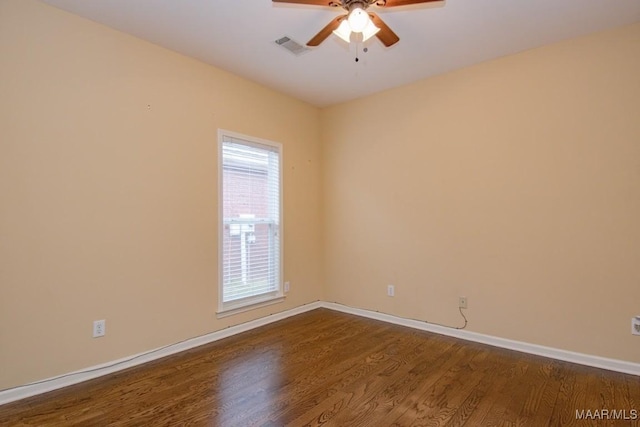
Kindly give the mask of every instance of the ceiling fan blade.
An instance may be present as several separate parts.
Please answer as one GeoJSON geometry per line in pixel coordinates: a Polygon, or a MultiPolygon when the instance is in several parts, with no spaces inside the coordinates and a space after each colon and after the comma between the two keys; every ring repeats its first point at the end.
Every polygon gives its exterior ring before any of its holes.
{"type": "Polygon", "coordinates": [[[308,5],[327,6],[334,7],[341,6],[340,0],[272,0],[272,2],[277,3],[286,3],[297,4],[308,5]]]}
{"type": "Polygon", "coordinates": [[[324,41],[327,37],[331,35],[334,30],[338,28],[342,20],[346,18],[346,14],[342,16],[339,16],[334,19],[309,41],[306,45],[312,47],[317,46],[324,41]]]}
{"type": "Polygon", "coordinates": [[[442,0],[378,0],[375,4],[380,7],[392,7],[403,6],[422,3],[427,3],[439,1],[444,1],[442,0]]]}
{"type": "Polygon", "coordinates": [[[375,13],[369,13],[370,16],[373,22],[380,30],[376,35],[381,42],[387,47],[391,46],[399,41],[399,37],[381,20],[375,13]]]}

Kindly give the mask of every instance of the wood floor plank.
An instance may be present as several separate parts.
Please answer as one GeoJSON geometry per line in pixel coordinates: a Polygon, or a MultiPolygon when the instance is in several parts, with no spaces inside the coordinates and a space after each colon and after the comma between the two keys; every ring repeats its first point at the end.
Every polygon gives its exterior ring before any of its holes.
{"type": "Polygon", "coordinates": [[[640,378],[571,364],[464,341],[324,309],[318,309],[150,363],[39,396],[0,406],[0,426],[169,426],[178,425],[235,427],[240,426],[404,426],[419,425],[472,427],[489,425],[538,426],[638,425],[638,420],[626,420],[624,425],[611,420],[576,420],[576,409],[626,410],[627,416],[640,409],[640,378]]]}
{"type": "Polygon", "coordinates": [[[380,419],[383,414],[393,407],[392,402],[398,397],[397,390],[394,386],[397,382],[402,382],[408,378],[415,377],[428,370],[428,365],[424,364],[416,369],[416,358],[425,359],[425,353],[430,353],[426,360],[441,357],[445,350],[436,348],[423,340],[409,343],[398,352],[390,351],[390,362],[385,368],[380,370],[374,375],[370,375],[368,380],[353,384],[345,390],[351,393],[352,397],[349,402],[348,410],[343,411],[334,416],[333,423],[340,425],[361,425],[372,419],[380,419]]]}
{"type": "MultiPolygon", "coordinates": [[[[384,341],[371,351],[359,350],[362,354],[361,359],[357,364],[356,369],[350,369],[337,376],[331,377],[320,387],[316,389],[316,393],[312,394],[302,401],[295,402],[287,413],[281,414],[275,414],[276,419],[283,420],[288,423],[294,416],[303,417],[294,419],[296,423],[307,423],[302,418],[315,418],[328,420],[333,418],[332,411],[326,412],[325,407],[330,408],[339,403],[333,402],[344,400],[342,396],[349,396],[349,403],[354,396],[353,388],[365,384],[367,380],[396,369],[399,363],[395,356],[397,351],[393,349],[395,342],[384,341]],[[337,392],[342,394],[336,396],[337,392]]],[[[414,335],[408,338],[410,343],[416,343],[425,338],[414,335]]]]}
{"type": "Polygon", "coordinates": [[[565,364],[565,373],[555,406],[552,418],[552,425],[563,426],[582,426],[590,424],[588,420],[578,420],[576,416],[576,410],[586,409],[585,404],[587,385],[590,370],[580,366],[573,366],[569,364],[565,364]]]}
{"type": "Polygon", "coordinates": [[[389,359],[384,350],[389,345],[385,337],[389,335],[390,330],[387,326],[381,325],[371,334],[363,334],[357,339],[343,344],[332,358],[326,360],[326,363],[303,367],[304,371],[291,373],[293,377],[285,388],[287,399],[281,400],[282,405],[266,414],[271,421],[280,420],[284,422],[298,416],[315,407],[322,401],[341,390],[345,386],[368,374],[389,359]]]}
{"type": "MultiPolygon", "coordinates": [[[[311,408],[324,399],[327,393],[334,393],[340,389],[333,384],[344,378],[359,378],[360,372],[352,370],[353,366],[358,361],[351,361],[347,353],[342,353],[349,361],[344,365],[339,363],[337,369],[333,370],[333,375],[322,374],[324,370],[331,370],[332,366],[339,360],[336,356],[341,354],[340,349],[335,349],[334,356],[312,364],[305,364],[298,366],[288,367],[286,374],[281,376],[283,380],[277,389],[277,393],[287,397],[274,403],[267,400],[254,404],[251,409],[251,414],[246,414],[246,419],[252,422],[258,423],[274,416],[278,419],[286,419],[286,410],[292,408],[298,411],[304,411],[304,408],[311,408]],[[321,391],[320,398],[315,395],[309,395],[307,391],[321,391]],[[319,387],[320,382],[325,387],[319,387]],[[355,371],[358,375],[354,376],[355,371]]],[[[349,341],[353,349],[361,348],[368,341],[361,338],[349,341]]],[[[382,358],[373,357],[374,363],[381,362],[382,358]]],[[[343,344],[341,348],[349,348],[343,344]]],[[[366,366],[373,366],[372,363],[366,366]]]]}
{"type": "MultiPolygon", "coordinates": [[[[622,398],[624,403],[628,400],[628,406],[623,404],[622,408],[625,409],[629,408],[631,410],[626,414],[632,419],[630,425],[633,427],[640,427],[640,376],[623,375],[627,388],[626,393],[621,389],[622,398]],[[633,414],[629,412],[634,410],[633,414]]],[[[619,383],[615,384],[619,386],[619,383]]]]}
{"type": "Polygon", "coordinates": [[[380,425],[391,425],[407,411],[415,406],[419,398],[435,384],[447,371],[460,362],[463,358],[468,357],[469,353],[463,343],[453,343],[453,345],[448,346],[444,353],[437,353],[435,361],[427,359],[420,363],[415,364],[408,376],[409,381],[407,384],[404,379],[398,380],[398,384],[391,384],[388,390],[384,391],[391,396],[395,396],[391,402],[391,408],[387,411],[385,415],[377,419],[380,425]],[[397,396],[395,394],[397,390],[404,390],[404,393],[397,396]]]}
{"type": "Polygon", "coordinates": [[[530,374],[530,370],[537,368],[529,363],[522,363],[515,366],[514,374],[509,384],[504,387],[498,397],[491,402],[492,404],[479,425],[493,426],[510,425],[506,420],[509,416],[509,412],[514,400],[514,393],[518,393],[523,385],[523,378],[527,378],[530,374]]]}
{"type": "Polygon", "coordinates": [[[539,408],[540,400],[543,394],[548,379],[550,375],[552,361],[547,359],[537,358],[529,356],[530,360],[527,371],[512,384],[513,389],[510,395],[509,403],[504,407],[504,411],[501,415],[501,424],[506,425],[520,425],[520,420],[530,420],[533,416],[535,408],[539,408]]]}
{"type": "Polygon", "coordinates": [[[416,404],[411,407],[395,421],[393,425],[402,426],[406,425],[415,426],[425,425],[442,426],[449,422],[461,403],[466,399],[480,380],[480,376],[471,375],[478,365],[489,356],[487,352],[468,352],[464,357],[442,375],[426,392],[421,395],[416,404]]]}
{"type": "MultiPolygon", "coordinates": [[[[472,412],[464,414],[465,421],[462,425],[470,427],[484,425],[490,425],[487,420],[490,419],[489,414],[495,411],[495,404],[504,405],[509,401],[514,382],[520,374],[526,370],[527,362],[526,358],[513,357],[512,352],[497,349],[491,353],[495,359],[499,359],[496,370],[493,375],[488,375],[484,378],[490,385],[489,389],[485,393],[481,393],[477,398],[477,402],[471,402],[474,408],[472,412]]],[[[454,416],[450,422],[455,423],[456,417],[454,416]]],[[[473,397],[471,394],[468,399],[473,397]]],[[[496,421],[500,421],[499,417],[496,421]]],[[[462,407],[464,407],[464,401],[462,407]]]]}
{"type": "MultiPolygon", "coordinates": [[[[456,343],[452,341],[439,346],[435,343],[431,344],[424,342],[412,350],[417,359],[411,358],[407,360],[407,364],[395,378],[385,381],[383,389],[368,398],[366,402],[357,406],[336,421],[342,421],[344,425],[357,425],[363,423],[367,419],[383,420],[396,409],[400,413],[406,411],[405,402],[407,398],[414,393],[430,373],[436,370],[446,362],[448,358],[444,357],[456,343]]],[[[398,416],[391,415],[391,419],[398,416]]]]}
{"type": "Polygon", "coordinates": [[[548,376],[545,379],[544,389],[540,392],[532,392],[536,399],[531,399],[529,403],[525,407],[520,415],[521,418],[531,419],[533,425],[547,425],[550,423],[553,411],[560,389],[560,383],[559,381],[561,369],[557,362],[552,361],[548,372],[548,376]]]}

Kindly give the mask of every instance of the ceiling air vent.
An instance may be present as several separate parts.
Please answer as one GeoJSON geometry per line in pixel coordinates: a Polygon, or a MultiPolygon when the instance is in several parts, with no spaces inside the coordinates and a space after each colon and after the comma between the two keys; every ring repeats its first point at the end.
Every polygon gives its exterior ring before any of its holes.
{"type": "Polygon", "coordinates": [[[309,49],[286,36],[283,37],[276,40],[275,39],[275,43],[280,46],[297,56],[301,55],[309,51],[309,49]]]}

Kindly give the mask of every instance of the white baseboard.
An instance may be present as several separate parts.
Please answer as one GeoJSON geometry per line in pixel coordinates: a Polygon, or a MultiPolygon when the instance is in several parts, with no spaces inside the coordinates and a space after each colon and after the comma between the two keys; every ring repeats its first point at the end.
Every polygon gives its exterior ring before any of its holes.
{"type": "Polygon", "coordinates": [[[624,373],[640,376],[640,364],[626,361],[601,357],[554,348],[496,337],[468,331],[444,327],[417,320],[409,319],[363,309],[350,307],[337,303],[322,302],[322,306],[333,310],[356,315],[408,327],[489,345],[550,358],[588,366],[624,373]]]}
{"type": "Polygon", "coordinates": [[[188,340],[78,371],[5,390],[0,391],[0,405],[69,386],[155,360],[206,344],[318,308],[324,308],[421,330],[432,332],[461,339],[579,364],[640,376],[640,364],[584,354],[506,339],[463,330],[458,330],[415,320],[329,302],[318,301],[298,307],[188,340]]]}
{"type": "Polygon", "coordinates": [[[129,368],[200,346],[296,315],[322,307],[323,303],[319,301],[274,314],[208,334],[163,347],[91,367],[59,376],[5,390],[0,391],[0,405],[58,389],[129,368]]]}

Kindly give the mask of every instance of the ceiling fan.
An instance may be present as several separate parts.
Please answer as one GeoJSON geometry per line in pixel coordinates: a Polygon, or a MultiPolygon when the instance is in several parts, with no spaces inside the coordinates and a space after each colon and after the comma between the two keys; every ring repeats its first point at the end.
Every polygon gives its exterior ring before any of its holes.
{"type": "Polygon", "coordinates": [[[365,11],[371,6],[384,7],[393,7],[432,2],[441,0],[271,0],[275,3],[289,3],[319,6],[340,7],[346,10],[347,14],[339,16],[333,20],[309,41],[306,46],[319,46],[332,32],[349,43],[351,38],[351,33],[361,33],[363,42],[375,35],[384,45],[388,47],[393,45],[399,41],[399,37],[374,13],[365,11]]]}

